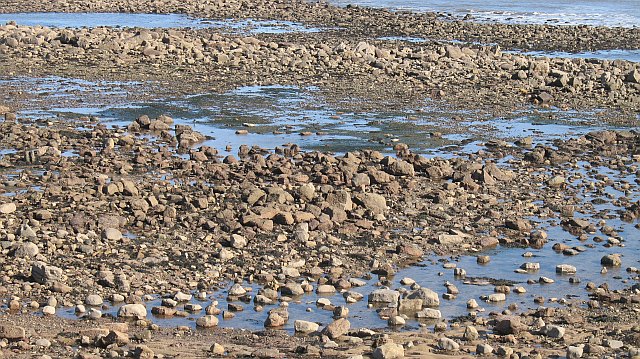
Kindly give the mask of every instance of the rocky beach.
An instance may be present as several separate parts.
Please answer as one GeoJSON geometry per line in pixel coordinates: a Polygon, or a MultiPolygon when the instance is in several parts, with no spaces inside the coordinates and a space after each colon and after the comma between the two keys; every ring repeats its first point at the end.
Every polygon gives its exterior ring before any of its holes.
{"type": "Polygon", "coordinates": [[[477,357],[532,358],[640,358],[640,63],[626,60],[552,56],[553,52],[574,53],[640,50],[640,27],[487,23],[443,13],[399,11],[304,1],[73,0],[35,3],[6,0],[0,9],[2,18],[29,14],[64,25],[26,25],[10,20],[0,26],[0,190],[0,358],[164,358],[249,357],[270,358],[456,358],[477,357]],[[108,24],[140,22],[138,26],[104,26],[108,24]]]}

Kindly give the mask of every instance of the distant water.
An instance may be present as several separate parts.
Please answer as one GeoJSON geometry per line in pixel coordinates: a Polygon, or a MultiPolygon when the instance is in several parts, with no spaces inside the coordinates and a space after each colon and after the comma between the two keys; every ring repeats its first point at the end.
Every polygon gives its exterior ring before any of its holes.
{"type": "Polygon", "coordinates": [[[395,10],[430,11],[448,13],[462,17],[468,14],[480,21],[522,24],[586,25],[616,27],[640,27],[640,0],[554,0],[550,1],[528,0],[329,0],[334,4],[344,6],[350,4],[364,6],[389,8],[395,10]]]}
{"type": "Polygon", "coordinates": [[[322,29],[307,27],[302,24],[288,21],[262,20],[249,19],[245,20],[212,20],[193,18],[180,14],[146,14],[124,13],[55,13],[14,13],[0,14],[0,25],[14,20],[18,25],[31,26],[43,26],[57,28],[92,28],[96,27],[149,28],[216,28],[226,32],[246,34],[273,34],[297,32],[318,32],[322,29]]]}

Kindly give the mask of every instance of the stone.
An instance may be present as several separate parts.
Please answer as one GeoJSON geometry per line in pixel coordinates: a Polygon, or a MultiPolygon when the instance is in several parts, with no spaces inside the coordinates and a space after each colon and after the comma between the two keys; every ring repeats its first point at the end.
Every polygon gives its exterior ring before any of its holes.
{"type": "Polygon", "coordinates": [[[302,287],[299,283],[292,282],[288,282],[285,286],[281,287],[281,292],[283,295],[287,295],[296,296],[302,295],[305,293],[303,288],[302,287]]]}
{"type": "Polygon", "coordinates": [[[437,293],[427,288],[422,287],[418,289],[407,296],[408,299],[422,299],[423,303],[423,306],[430,307],[439,307],[440,303],[439,297],[437,293]]]}
{"type": "Polygon", "coordinates": [[[391,326],[404,326],[406,323],[405,319],[403,317],[399,316],[391,316],[388,320],[388,325],[391,326]]]}
{"type": "Polygon", "coordinates": [[[47,348],[51,346],[51,342],[47,339],[45,338],[41,338],[36,340],[35,344],[40,347],[47,348]]]}
{"type": "Polygon", "coordinates": [[[374,193],[363,193],[356,196],[356,203],[364,208],[374,214],[383,214],[388,209],[385,197],[381,195],[374,193]]]}
{"type": "Polygon", "coordinates": [[[217,343],[212,344],[209,350],[212,354],[219,356],[221,356],[225,354],[225,347],[220,344],[216,342],[217,343]]]}
{"type": "Polygon", "coordinates": [[[564,336],[566,329],[563,327],[558,326],[554,325],[546,325],[540,330],[541,334],[551,338],[558,339],[562,338],[564,336]]]}
{"type": "Polygon", "coordinates": [[[479,355],[488,355],[492,354],[494,350],[492,346],[488,344],[484,343],[485,344],[478,344],[476,347],[476,354],[479,355]]]}
{"type": "Polygon", "coordinates": [[[199,317],[196,321],[196,325],[197,327],[206,328],[210,328],[214,327],[218,325],[219,321],[217,317],[213,315],[204,315],[206,316],[199,317]]]}
{"type": "Polygon", "coordinates": [[[103,304],[103,300],[101,296],[96,294],[90,294],[92,295],[88,295],[85,300],[85,304],[92,306],[99,306],[103,304]]]}
{"type": "Polygon", "coordinates": [[[519,317],[513,316],[505,316],[507,317],[498,318],[495,326],[493,331],[500,335],[507,335],[512,334],[516,335],[523,331],[525,327],[521,322],[519,317]]]}
{"type": "Polygon", "coordinates": [[[42,312],[45,315],[55,315],[56,311],[55,307],[50,305],[48,305],[43,307],[42,312]]]}
{"type": "Polygon", "coordinates": [[[133,354],[135,359],[152,359],[155,357],[155,353],[152,349],[145,345],[138,345],[133,349],[133,354]]]}
{"type": "Polygon", "coordinates": [[[230,237],[229,242],[230,246],[237,249],[241,249],[247,246],[247,239],[243,236],[236,234],[232,234],[230,237]]]}
{"type": "Polygon", "coordinates": [[[472,326],[467,326],[465,329],[463,336],[464,339],[468,341],[473,341],[478,339],[479,338],[479,334],[476,328],[472,326]]]}
{"type": "Polygon", "coordinates": [[[297,333],[301,333],[306,334],[316,332],[319,330],[319,326],[317,323],[301,320],[296,320],[294,323],[294,331],[297,333]]]}
{"type": "Polygon", "coordinates": [[[331,294],[336,292],[336,288],[332,285],[326,284],[322,284],[324,285],[319,285],[316,290],[316,293],[321,294],[331,294]]]}
{"type": "Polygon", "coordinates": [[[398,305],[398,311],[402,313],[413,313],[417,312],[421,310],[423,306],[423,302],[422,299],[417,298],[415,299],[401,299],[398,305]]]}
{"type": "Polygon", "coordinates": [[[350,327],[350,323],[346,318],[341,318],[334,321],[325,327],[322,332],[323,335],[327,335],[331,339],[335,339],[348,333],[350,327]]]}
{"type": "Polygon", "coordinates": [[[18,246],[14,252],[14,257],[19,258],[32,258],[38,255],[40,251],[38,247],[35,243],[27,242],[26,243],[22,243],[18,245],[18,246]]]}
{"type": "Polygon", "coordinates": [[[14,213],[17,209],[17,207],[15,203],[9,202],[11,203],[6,203],[0,204],[0,214],[9,214],[14,213]]]}
{"type": "Polygon", "coordinates": [[[32,264],[31,271],[31,275],[33,280],[41,284],[45,284],[50,283],[56,281],[61,281],[63,278],[63,270],[57,267],[48,265],[43,262],[37,261],[32,264]]]}
{"type": "Polygon", "coordinates": [[[17,340],[21,340],[26,338],[26,330],[22,327],[16,326],[8,324],[0,324],[0,338],[10,340],[10,341],[17,340]]]}
{"type": "Polygon", "coordinates": [[[401,160],[399,160],[392,162],[389,166],[389,172],[394,175],[401,176],[414,176],[415,174],[415,170],[413,165],[405,161],[401,160]]]}
{"type": "Polygon", "coordinates": [[[370,293],[368,297],[368,303],[398,303],[400,297],[400,293],[394,290],[388,289],[377,289],[370,293]]]}
{"type": "Polygon", "coordinates": [[[625,345],[624,344],[621,340],[607,339],[609,338],[603,340],[604,347],[605,346],[614,349],[619,349],[623,347],[625,345]]]}
{"type": "Polygon", "coordinates": [[[566,264],[561,264],[556,266],[556,273],[563,274],[574,274],[577,272],[577,268],[574,266],[566,264]]]}
{"type": "Polygon", "coordinates": [[[566,358],[569,359],[574,359],[581,358],[583,355],[583,346],[568,346],[566,352],[566,358]]]}
{"type": "Polygon", "coordinates": [[[493,293],[488,296],[488,301],[491,302],[499,302],[506,301],[506,295],[503,293],[493,293]]]}
{"type": "Polygon", "coordinates": [[[103,239],[110,241],[118,241],[122,239],[122,234],[119,229],[113,228],[104,228],[101,235],[103,239]]]}
{"type": "Polygon", "coordinates": [[[448,351],[450,352],[459,350],[460,346],[459,344],[452,339],[445,337],[443,337],[438,340],[438,346],[441,350],[448,351]]]}
{"type": "Polygon", "coordinates": [[[228,296],[238,297],[243,295],[247,293],[246,292],[245,288],[241,285],[237,283],[230,288],[228,294],[230,295],[228,296]]]}
{"type": "Polygon", "coordinates": [[[402,345],[394,343],[387,343],[377,347],[374,351],[372,355],[373,359],[389,359],[404,358],[405,355],[404,348],[402,345]]]}
{"type": "Polygon", "coordinates": [[[127,318],[129,317],[142,318],[146,318],[147,314],[147,308],[142,304],[124,304],[118,311],[118,317],[123,317],[127,318]]]}
{"type": "Polygon", "coordinates": [[[415,314],[415,317],[419,319],[438,319],[442,318],[442,314],[441,314],[440,310],[435,309],[431,308],[425,308],[415,314]]]}
{"type": "Polygon", "coordinates": [[[616,254],[609,254],[604,256],[603,256],[600,261],[601,265],[611,267],[621,266],[622,262],[620,256],[616,254]]]}

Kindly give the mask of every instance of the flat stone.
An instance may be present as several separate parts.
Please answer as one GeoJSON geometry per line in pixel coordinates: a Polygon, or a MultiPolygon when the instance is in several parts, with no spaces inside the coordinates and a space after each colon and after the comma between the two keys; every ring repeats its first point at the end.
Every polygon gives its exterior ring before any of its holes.
{"type": "Polygon", "coordinates": [[[127,317],[146,318],[147,314],[147,308],[142,304],[126,304],[121,307],[118,311],[118,317],[127,317]]]}
{"type": "Polygon", "coordinates": [[[561,264],[556,266],[556,273],[565,274],[574,274],[577,272],[577,268],[574,266],[566,264],[561,264]]]}
{"type": "Polygon", "coordinates": [[[373,359],[391,359],[404,358],[405,355],[404,348],[402,345],[394,343],[387,343],[377,347],[372,353],[373,359]]]}
{"type": "Polygon", "coordinates": [[[306,334],[310,333],[317,332],[320,326],[316,323],[302,320],[296,320],[294,323],[294,328],[295,332],[300,333],[306,334]]]}
{"type": "Polygon", "coordinates": [[[0,338],[11,340],[21,340],[26,338],[26,330],[22,327],[16,326],[8,324],[2,324],[0,327],[0,338]]]}
{"type": "Polygon", "coordinates": [[[16,204],[11,202],[9,203],[0,204],[0,214],[9,214],[14,213],[17,209],[16,204]]]}
{"type": "Polygon", "coordinates": [[[196,326],[198,327],[205,328],[209,328],[214,327],[218,325],[219,321],[217,317],[212,315],[204,315],[206,316],[200,317],[196,320],[196,326]]]}
{"type": "Polygon", "coordinates": [[[368,302],[373,303],[397,303],[401,294],[397,291],[389,289],[377,289],[370,293],[368,297],[368,302]]]}
{"type": "Polygon", "coordinates": [[[88,295],[85,300],[85,304],[92,306],[99,306],[103,304],[103,300],[101,296],[96,294],[90,294],[92,295],[88,295]]]}

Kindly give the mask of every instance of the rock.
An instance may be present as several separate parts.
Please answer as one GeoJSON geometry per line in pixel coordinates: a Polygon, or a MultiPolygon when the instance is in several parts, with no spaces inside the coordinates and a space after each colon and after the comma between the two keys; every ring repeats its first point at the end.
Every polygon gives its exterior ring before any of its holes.
{"type": "Polygon", "coordinates": [[[14,213],[17,209],[16,205],[17,204],[9,202],[11,203],[6,203],[0,204],[0,214],[9,214],[14,213]]]}
{"type": "Polygon", "coordinates": [[[106,228],[102,231],[101,235],[103,239],[110,241],[118,241],[122,239],[122,234],[119,229],[113,228],[106,228]]]}
{"type": "Polygon", "coordinates": [[[524,263],[519,267],[527,271],[538,271],[540,268],[540,263],[534,262],[526,262],[528,263],[524,263]]]}
{"type": "Polygon", "coordinates": [[[406,297],[409,299],[422,299],[423,303],[423,306],[430,307],[438,307],[440,304],[439,297],[437,293],[427,288],[423,287],[411,293],[406,297]]]}
{"type": "Polygon", "coordinates": [[[529,232],[531,231],[533,227],[529,221],[522,219],[519,218],[515,219],[509,219],[505,221],[505,226],[510,229],[516,230],[522,232],[529,232]]]}
{"type": "Polygon", "coordinates": [[[400,293],[396,291],[388,289],[377,289],[370,293],[368,297],[368,303],[398,303],[400,297],[400,293]]]}
{"type": "Polygon", "coordinates": [[[295,282],[288,282],[286,285],[281,288],[281,291],[283,295],[287,295],[296,296],[302,295],[305,293],[304,290],[301,285],[295,282]]]}
{"type": "Polygon", "coordinates": [[[219,321],[217,317],[213,315],[204,315],[206,316],[199,317],[196,321],[196,325],[197,327],[206,328],[210,328],[214,327],[218,325],[219,321]]]}
{"type": "Polygon", "coordinates": [[[152,359],[155,357],[155,353],[152,349],[145,345],[138,345],[133,349],[133,354],[135,359],[152,359]]]}
{"type": "Polygon", "coordinates": [[[491,302],[499,302],[506,301],[506,295],[503,293],[494,293],[488,296],[488,301],[491,302]]]}
{"type": "Polygon", "coordinates": [[[229,243],[233,248],[240,249],[244,248],[247,244],[247,239],[243,236],[236,234],[232,234],[230,238],[229,243]]]}
{"type": "Polygon", "coordinates": [[[62,281],[63,277],[63,270],[57,267],[48,265],[46,263],[38,261],[33,263],[31,269],[31,275],[33,280],[41,284],[45,284],[57,281],[62,281]]]}
{"type": "Polygon", "coordinates": [[[92,295],[88,295],[85,300],[85,304],[92,306],[99,306],[103,304],[103,300],[101,296],[96,294],[90,294],[92,295]]]}
{"type": "Polygon", "coordinates": [[[494,332],[500,335],[507,335],[512,334],[516,335],[523,331],[526,327],[520,321],[519,317],[513,316],[508,316],[497,319],[497,323],[494,327],[494,332]]]}
{"type": "Polygon", "coordinates": [[[404,326],[406,323],[405,319],[403,317],[399,316],[391,316],[388,320],[388,325],[391,326],[404,326]]]}
{"type": "Polygon", "coordinates": [[[604,339],[603,344],[607,347],[614,349],[619,349],[623,347],[624,345],[624,343],[623,342],[619,340],[610,339],[606,338],[608,339],[604,339]]]}
{"type": "Polygon", "coordinates": [[[350,322],[344,318],[340,318],[325,327],[322,332],[323,335],[327,335],[331,339],[335,339],[348,333],[350,326],[350,322]]]}
{"type": "Polygon", "coordinates": [[[399,160],[392,162],[389,166],[389,172],[394,175],[401,176],[414,176],[415,174],[414,166],[411,164],[405,161],[401,160],[399,160]]]}
{"type": "Polygon", "coordinates": [[[51,346],[51,342],[48,339],[42,338],[36,340],[35,344],[40,347],[47,348],[51,346]]]}
{"type": "Polygon", "coordinates": [[[23,327],[16,326],[8,324],[0,324],[0,338],[10,340],[10,341],[17,340],[21,340],[26,338],[26,333],[23,327]]]}
{"type": "Polygon", "coordinates": [[[566,358],[569,359],[574,359],[581,358],[583,354],[583,347],[581,346],[568,346],[566,353],[566,358]]]}
{"type": "Polygon", "coordinates": [[[180,292],[179,292],[174,295],[174,299],[178,302],[187,302],[191,300],[193,296],[191,294],[180,292]]]}
{"type": "Polygon", "coordinates": [[[472,326],[467,326],[465,329],[463,336],[464,339],[468,341],[473,341],[478,339],[479,338],[479,334],[476,328],[472,326]]]}
{"type": "Polygon", "coordinates": [[[475,309],[479,307],[479,306],[476,300],[475,299],[471,299],[467,301],[467,308],[470,309],[475,309]]]}
{"type": "Polygon", "coordinates": [[[424,309],[420,311],[415,314],[415,317],[419,319],[438,319],[442,318],[442,315],[440,311],[436,309],[430,308],[424,308],[424,309]]]}
{"type": "Polygon", "coordinates": [[[441,350],[448,351],[450,352],[459,350],[460,346],[459,344],[452,339],[445,337],[441,337],[438,342],[438,346],[441,350]]]}
{"type": "Polygon", "coordinates": [[[564,177],[560,176],[555,176],[551,178],[547,183],[550,187],[558,187],[562,186],[565,182],[566,181],[564,177]]]}
{"type": "Polygon", "coordinates": [[[417,298],[415,299],[401,299],[398,305],[398,311],[401,313],[413,313],[417,312],[421,310],[423,306],[423,302],[422,299],[417,298]]]}
{"type": "Polygon", "coordinates": [[[476,347],[476,354],[479,355],[488,355],[492,354],[494,350],[492,346],[488,344],[484,343],[485,344],[478,344],[476,347]]]}
{"type": "Polygon", "coordinates": [[[355,198],[357,204],[363,207],[369,211],[374,214],[382,214],[386,212],[388,208],[387,207],[386,200],[384,196],[374,193],[360,193],[355,198]]]}
{"type": "Polygon", "coordinates": [[[40,251],[38,247],[35,243],[27,242],[26,243],[22,243],[18,245],[18,246],[14,252],[14,257],[19,258],[32,258],[38,255],[40,251]]]}
{"type": "Polygon", "coordinates": [[[574,274],[577,272],[577,268],[574,266],[566,264],[561,264],[556,266],[556,273],[563,274],[574,274]]]}
{"type": "Polygon", "coordinates": [[[124,304],[118,311],[118,317],[127,317],[146,318],[147,314],[147,308],[142,304],[124,304]]]}
{"type": "Polygon", "coordinates": [[[554,325],[546,325],[540,330],[541,334],[551,338],[559,339],[563,337],[565,333],[565,328],[563,327],[558,326],[554,325]]]}
{"type": "Polygon", "coordinates": [[[294,323],[294,328],[295,332],[300,333],[306,334],[310,333],[317,332],[320,326],[316,323],[302,320],[296,320],[294,323]]]}
{"type": "Polygon", "coordinates": [[[321,294],[331,294],[336,292],[336,288],[332,285],[326,284],[322,284],[324,285],[319,285],[316,290],[316,293],[321,294]]]}
{"type": "Polygon", "coordinates": [[[601,265],[611,267],[621,266],[622,262],[620,256],[617,254],[609,254],[604,256],[603,256],[600,261],[601,265]]]}
{"type": "Polygon", "coordinates": [[[219,356],[221,356],[225,354],[225,347],[218,343],[214,343],[210,348],[209,351],[213,354],[219,356]]]}
{"type": "Polygon", "coordinates": [[[50,305],[48,305],[43,307],[42,312],[45,315],[55,315],[56,311],[55,307],[50,305]]]}
{"type": "Polygon", "coordinates": [[[387,343],[379,346],[374,350],[372,355],[374,359],[389,359],[404,358],[404,348],[402,345],[394,343],[387,343]]]}
{"type": "Polygon", "coordinates": [[[243,295],[247,293],[246,292],[245,288],[241,285],[237,283],[230,288],[228,294],[229,296],[238,297],[243,295]]]}

